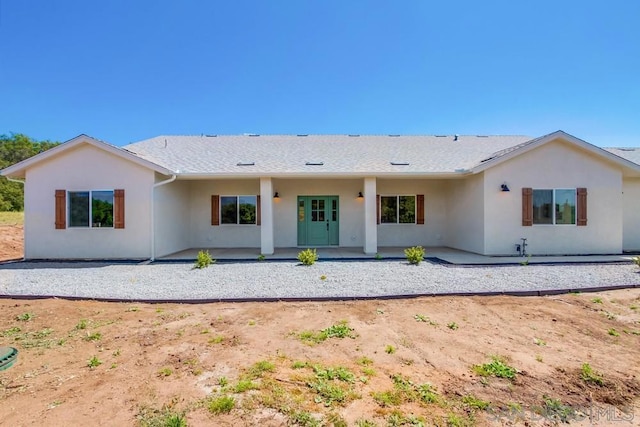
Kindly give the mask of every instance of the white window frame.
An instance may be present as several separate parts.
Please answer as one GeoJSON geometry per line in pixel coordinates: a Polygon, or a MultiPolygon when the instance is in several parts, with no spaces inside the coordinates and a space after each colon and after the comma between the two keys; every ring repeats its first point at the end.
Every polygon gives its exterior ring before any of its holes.
{"type": "Polygon", "coordinates": [[[380,225],[402,226],[407,225],[417,225],[417,194],[380,194],[379,211],[380,209],[380,225]],[[414,197],[414,221],[411,223],[405,223],[399,222],[400,218],[399,210],[400,206],[399,197],[414,197]],[[396,222],[383,222],[382,207],[382,197],[395,197],[397,202],[396,207],[396,222]]]}
{"type": "Polygon", "coordinates": [[[115,229],[115,189],[93,189],[91,190],[67,190],[66,194],[67,206],[66,205],[67,213],[66,218],[69,229],[115,229]],[[94,226],[92,221],[93,217],[93,205],[92,201],[94,192],[112,192],[112,226],[94,226]],[[83,226],[72,225],[71,218],[72,213],[71,204],[71,193],[89,193],[88,212],[88,226],[82,225],[83,226]]]}
{"type": "Polygon", "coordinates": [[[227,195],[219,195],[219,226],[257,226],[258,212],[258,201],[256,195],[246,195],[231,194],[227,195]],[[240,206],[239,199],[242,197],[250,197],[254,198],[256,211],[255,214],[255,222],[247,224],[240,224],[240,206]],[[236,223],[223,223],[223,216],[222,212],[223,206],[223,201],[222,203],[224,197],[228,198],[232,197],[236,199],[236,223]]]}
{"type": "Polygon", "coordinates": [[[552,218],[552,224],[536,224],[532,218],[532,226],[539,226],[543,227],[548,226],[577,226],[577,202],[578,204],[577,195],[577,188],[532,188],[532,205],[535,191],[552,191],[552,202],[551,206],[552,218]],[[567,223],[557,224],[556,221],[556,191],[564,191],[568,190],[573,191],[574,195],[574,199],[575,219],[573,224],[565,224],[567,223]]]}

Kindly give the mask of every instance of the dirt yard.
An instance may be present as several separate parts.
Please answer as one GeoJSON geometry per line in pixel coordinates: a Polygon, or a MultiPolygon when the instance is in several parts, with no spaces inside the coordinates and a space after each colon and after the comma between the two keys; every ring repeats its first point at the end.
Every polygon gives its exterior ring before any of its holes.
{"type": "Polygon", "coordinates": [[[305,425],[365,426],[382,425],[552,425],[565,419],[579,425],[639,425],[640,416],[640,289],[528,298],[504,297],[440,297],[402,300],[284,303],[222,303],[201,305],[116,303],[56,300],[0,300],[0,345],[12,345],[20,351],[17,364],[0,374],[0,417],[5,425],[305,425]]]}
{"type": "Polygon", "coordinates": [[[23,232],[23,224],[4,224],[0,223],[0,262],[3,261],[22,258],[24,253],[23,232]]]}

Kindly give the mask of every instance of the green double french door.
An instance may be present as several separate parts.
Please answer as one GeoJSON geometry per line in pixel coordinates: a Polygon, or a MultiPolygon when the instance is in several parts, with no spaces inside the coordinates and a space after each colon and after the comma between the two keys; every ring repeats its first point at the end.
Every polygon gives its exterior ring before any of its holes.
{"type": "Polygon", "coordinates": [[[298,246],[326,246],[339,244],[339,234],[338,230],[339,222],[339,208],[337,196],[298,196],[298,246]]]}

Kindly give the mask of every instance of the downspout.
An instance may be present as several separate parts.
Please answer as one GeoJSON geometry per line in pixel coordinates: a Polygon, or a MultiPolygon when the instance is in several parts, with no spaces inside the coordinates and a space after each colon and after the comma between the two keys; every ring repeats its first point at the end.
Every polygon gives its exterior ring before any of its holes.
{"type": "Polygon", "coordinates": [[[155,189],[160,186],[171,183],[176,180],[177,176],[178,175],[174,174],[169,179],[155,183],[152,187],[151,192],[151,253],[150,260],[151,262],[155,261],[155,189]]]}

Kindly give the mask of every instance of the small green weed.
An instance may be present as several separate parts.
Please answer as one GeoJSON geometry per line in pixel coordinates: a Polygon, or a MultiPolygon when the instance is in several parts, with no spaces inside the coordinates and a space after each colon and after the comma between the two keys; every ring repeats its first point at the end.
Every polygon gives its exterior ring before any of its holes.
{"type": "Polygon", "coordinates": [[[538,354],[536,354],[535,359],[537,362],[541,363],[543,362],[543,358],[542,355],[538,354]]]}
{"type": "Polygon", "coordinates": [[[377,427],[377,424],[373,421],[365,419],[359,419],[357,420],[356,421],[356,427],[377,427]]]}
{"type": "Polygon", "coordinates": [[[320,278],[320,280],[325,281],[327,278],[327,276],[325,275],[321,275],[320,278]]]}
{"type": "Polygon", "coordinates": [[[303,341],[313,343],[320,343],[330,338],[355,338],[358,336],[354,333],[354,329],[349,326],[346,320],[339,321],[340,322],[322,330],[316,333],[312,331],[304,331],[299,334],[298,338],[303,341]]]}
{"type": "Polygon", "coordinates": [[[362,366],[368,366],[373,364],[373,360],[365,356],[363,356],[356,360],[356,363],[362,366]]]}
{"type": "Polygon", "coordinates": [[[221,335],[216,335],[208,340],[208,343],[211,344],[219,344],[225,341],[225,337],[221,335]]]}
{"type": "Polygon", "coordinates": [[[300,361],[294,361],[291,366],[293,370],[294,369],[302,369],[307,367],[309,363],[300,361]]]}
{"type": "Polygon", "coordinates": [[[592,303],[601,304],[603,304],[603,302],[602,298],[598,297],[596,297],[591,300],[592,303]]]}
{"type": "Polygon", "coordinates": [[[86,341],[96,341],[101,340],[102,336],[100,332],[93,332],[95,333],[87,334],[83,339],[86,341]]]}
{"type": "Polygon", "coordinates": [[[417,322],[421,322],[428,323],[433,326],[437,326],[438,324],[437,322],[433,321],[427,316],[420,314],[416,314],[415,313],[414,318],[417,322]]]}
{"type": "Polygon", "coordinates": [[[563,405],[561,401],[557,399],[553,399],[546,396],[543,396],[544,405],[541,411],[543,415],[552,420],[559,421],[564,423],[568,423],[570,419],[574,417],[576,412],[569,406],[563,405]]]}
{"type": "Polygon", "coordinates": [[[86,319],[82,319],[76,324],[75,329],[78,330],[83,330],[87,328],[88,323],[86,319]]]}
{"type": "Polygon", "coordinates": [[[303,265],[310,266],[314,264],[318,259],[318,257],[316,249],[307,249],[300,251],[297,256],[297,258],[303,265]]]}
{"type": "Polygon", "coordinates": [[[92,356],[89,360],[87,364],[88,367],[92,369],[102,364],[102,361],[99,360],[97,356],[92,356]]]}
{"type": "Polygon", "coordinates": [[[447,325],[448,328],[452,330],[457,330],[459,327],[457,323],[455,322],[449,322],[447,325]]]}
{"type": "Polygon", "coordinates": [[[635,256],[637,257],[633,257],[632,260],[633,264],[638,265],[636,266],[640,267],[640,256],[635,256]]]}
{"type": "Polygon", "coordinates": [[[234,409],[235,405],[235,400],[232,396],[223,395],[221,396],[215,397],[210,400],[206,408],[213,414],[217,414],[228,413],[234,409]]]}
{"type": "Polygon", "coordinates": [[[247,370],[247,377],[253,379],[262,377],[265,372],[275,372],[275,365],[271,362],[266,360],[262,360],[255,363],[247,370]]]}
{"type": "Polygon", "coordinates": [[[612,328],[608,330],[608,335],[616,337],[619,337],[620,335],[616,330],[615,328],[612,328]]]}
{"type": "Polygon", "coordinates": [[[264,254],[259,254],[257,258],[257,260],[261,262],[261,261],[265,261],[266,257],[264,254]]]}
{"type": "Polygon", "coordinates": [[[303,411],[296,411],[291,414],[289,418],[291,422],[295,425],[303,427],[320,427],[324,424],[321,421],[312,416],[309,412],[303,411]]]}
{"type": "Polygon", "coordinates": [[[195,260],[194,268],[199,269],[207,268],[208,267],[212,264],[216,262],[215,261],[211,256],[208,250],[200,250],[197,255],[196,262],[195,260]]]}
{"type": "Polygon", "coordinates": [[[595,384],[599,386],[604,386],[604,381],[602,375],[598,373],[593,370],[589,363],[584,363],[581,367],[581,374],[580,376],[582,380],[586,382],[595,384]]]}
{"type": "Polygon", "coordinates": [[[385,352],[388,354],[394,354],[396,352],[396,348],[392,345],[387,345],[385,348],[385,352]]]}
{"type": "Polygon", "coordinates": [[[538,338],[534,338],[534,344],[540,346],[546,346],[546,342],[543,340],[538,338]]]}
{"type": "Polygon", "coordinates": [[[22,321],[27,322],[32,320],[35,318],[35,314],[33,313],[28,312],[17,315],[15,319],[18,321],[22,321]]]}
{"type": "Polygon", "coordinates": [[[479,399],[472,395],[465,395],[467,396],[463,396],[462,401],[465,405],[472,409],[485,410],[489,408],[490,407],[490,403],[486,401],[479,399]]]}
{"type": "Polygon", "coordinates": [[[157,376],[160,377],[167,377],[172,375],[173,374],[173,370],[172,369],[168,367],[163,367],[165,368],[161,368],[157,373],[157,376]]]}
{"type": "Polygon", "coordinates": [[[176,413],[169,406],[165,406],[160,410],[147,407],[142,407],[136,417],[141,427],[187,427],[187,421],[184,413],[176,413]]]}
{"type": "Polygon", "coordinates": [[[492,356],[492,362],[481,365],[473,365],[473,371],[477,374],[484,377],[490,376],[494,376],[499,378],[514,379],[516,374],[516,369],[506,364],[502,358],[496,356],[492,356]]]}
{"type": "Polygon", "coordinates": [[[415,247],[405,248],[404,253],[409,264],[416,265],[420,264],[424,259],[425,251],[422,246],[413,246],[415,247]]]}
{"type": "Polygon", "coordinates": [[[237,393],[241,393],[245,392],[249,390],[254,390],[259,389],[259,385],[255,383],[249,379],[240,379],[234,388],[234,392],[237,393]]]}

